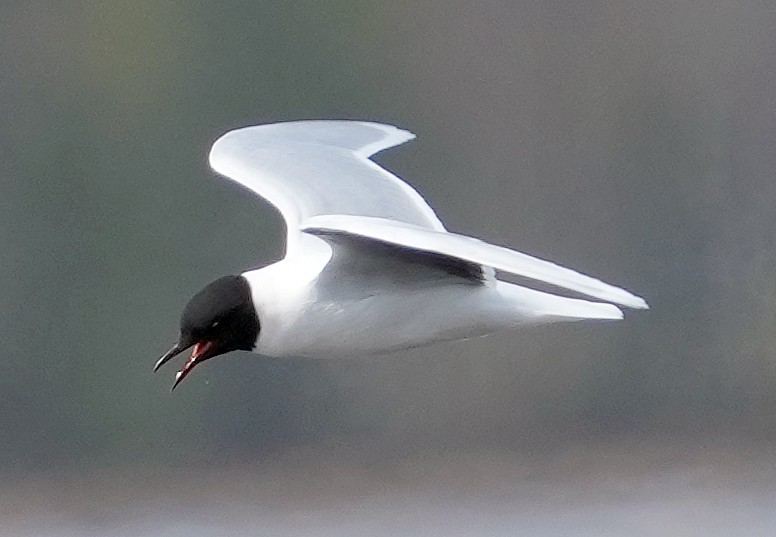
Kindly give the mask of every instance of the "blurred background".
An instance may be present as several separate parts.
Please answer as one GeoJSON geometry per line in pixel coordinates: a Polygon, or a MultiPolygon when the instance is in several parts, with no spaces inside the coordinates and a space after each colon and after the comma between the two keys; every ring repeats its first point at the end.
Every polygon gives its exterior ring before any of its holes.
{"type": "Polygon", "coordinates": [[[774,535],[776,493],[776,181],[776,11],[771,1],[422,1],[58,2],[4,0],[0,6],[0,517],[7,535],[497,535],[774,535]],[[304,118],[355,118],[391,123],[418,133],[417,140],[376,159],[420,190],[449,228],[556,261],[642,294],[651,304],[650,312],[630,312],[623,323],[556,325],[363,360],[267,359],[241,352],[204,364],[171,396],[172,369],[152,375],[151,366],[176,338],[180,311],[192,294],[215,277],[273,261],[282,256],[283,226],[274,208],[213,175],[205,161],[210,144],[228,129],[254,124],[304,118]]]}

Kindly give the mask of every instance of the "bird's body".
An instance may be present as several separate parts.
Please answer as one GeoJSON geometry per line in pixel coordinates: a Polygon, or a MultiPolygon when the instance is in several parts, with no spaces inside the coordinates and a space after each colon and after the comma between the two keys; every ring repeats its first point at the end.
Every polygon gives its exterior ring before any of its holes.
{"type": "Polygon", "coordinates": [[[250,127],[226,133],[214,145],[209,158],[213,169],[273,203],[286,221],[286,257],[277,263],[236,276],[220,278],[192,298],[182,316],[180,341],[158,361],[157,367],[191,345],[196,347],[176,379],[176,385],[197,363],[232,350],[243,349],[270,356],[302,356],[314,358],[364,356],[486,334],[520,325],[589,319],[621,319],[623,314],[616,304],[636,308],[647,308],[643,298],[558,265],[466,236],[448,232],[429,205],[414,189],[369,159],[374,152],[411,140],[414,135],[391,126],[353,121],[306,121],[250,127]],[[565,297],[498,280],[501,271],[598,299],[593,301],[565,297]]]}
{"type": "Polygon", "coordinates": [[[303,237],[304,242],[320,241],[316,246],[306,245],[303,256],[291,256],[267,267],[243,273],[251,286],[253,301],[261,321],[261,328],[254,352],[269,356],[302,356],[312,358],[335,358],[364,356],[420,346],[440,341],[462,339],[485,335],[510,327],[568,320],[622,318],[619,309],[611,305],[561,297],[496,280],[491,274],[484,281],[450,273],[418,261],[400,259],[390,250],[356,258],[345,266],[335,258],[329,260],[328,245],[318,237],[303,237]],[[321,252],[318,257],[308,255],[314,248],[321,252]]]}

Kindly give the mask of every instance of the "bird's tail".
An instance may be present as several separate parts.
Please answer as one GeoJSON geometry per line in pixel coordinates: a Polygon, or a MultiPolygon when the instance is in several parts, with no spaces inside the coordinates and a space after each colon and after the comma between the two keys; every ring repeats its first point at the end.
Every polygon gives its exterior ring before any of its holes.
{"type": "Polygon", "coordinates": [[[612,304],[569,298],[527,288],[498,280],[496,289],[515,307],[515,318],[516,324],[529,323],[533,322],[538,323],[566,322],[584,320],[619,320],[623,318],[623,313],[618,307],[612,304]]]}

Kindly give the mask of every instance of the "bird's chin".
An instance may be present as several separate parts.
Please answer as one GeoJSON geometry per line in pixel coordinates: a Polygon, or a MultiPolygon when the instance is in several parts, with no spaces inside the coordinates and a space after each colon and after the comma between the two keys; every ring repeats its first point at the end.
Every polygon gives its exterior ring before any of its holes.
{"type": "Polygon", "coordinates": [[[191,355],[186,361],[181,369],[176,374],[175,380],[173,385],[171,391],[193,370],[196,365],[216,355],[213,351],[216,343],[212,341],[203,341],[195,344],[194,348],[191,355]]]}

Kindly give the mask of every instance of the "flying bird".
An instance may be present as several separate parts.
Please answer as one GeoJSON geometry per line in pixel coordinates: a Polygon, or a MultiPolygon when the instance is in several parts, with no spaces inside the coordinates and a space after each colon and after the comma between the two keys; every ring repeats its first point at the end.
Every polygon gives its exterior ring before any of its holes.
{"type": "Polygon", "coordinates": [[[181,315],[179,340],[157,361],[154,370],[192,346],[194,350],[174,378],[173,390],[199,363],[234,350],[244,350],[267,356],[339,357],[377,354],[447,341],[475,337],[518,326],[589,319],[615,320],[624,316],[618,306],[647,310],[646,301],[634,294],[559,265],[447,230],[419,192],[369,158],[376,153],[414,139],[414,134],[389,125],[355,121],[300,121],[247,127],[226,133],[214,143],[208,159],[213,170],[264,198],[278,209],[286,224],[286,250],[284,259],[265,267],[219,278],[206,286],[189,301],[181,315]],[[595,299],[588,300],[566,297],[499,280],[496,273],[515,275],[595,299]]]}

